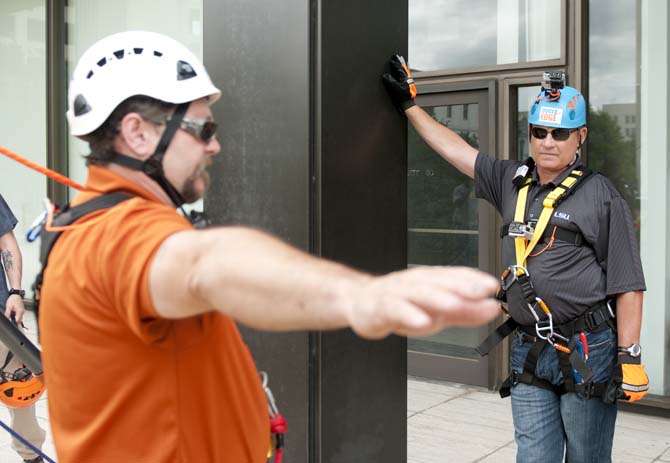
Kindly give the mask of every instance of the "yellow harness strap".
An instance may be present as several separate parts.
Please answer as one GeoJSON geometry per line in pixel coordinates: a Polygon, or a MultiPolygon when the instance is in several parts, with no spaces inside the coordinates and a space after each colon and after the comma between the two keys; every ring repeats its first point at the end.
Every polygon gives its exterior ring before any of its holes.
{"type": "MultiPolygon", "coordinates": [[[[542,236],[551,216],[556,204],[562,199],[584,174],[582,170],[573,170],[558,186],[547,195],[543,202],[543,210],[537,223],[530,241],[522,237],[515,237],[515,247],[517,263],[518,266],[525,267],[526,260],[542,236]]],[[[515,222],[525,223],[525,213],[528,189],[531,182],[530,177],[519,190],[517,200],[514,218],[515,222]]]]}

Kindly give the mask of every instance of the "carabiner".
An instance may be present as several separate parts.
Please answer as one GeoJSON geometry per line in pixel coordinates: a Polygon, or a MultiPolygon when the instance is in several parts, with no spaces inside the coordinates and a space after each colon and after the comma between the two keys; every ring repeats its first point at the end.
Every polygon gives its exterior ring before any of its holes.
{"type": "Polygon", "coordinates": [[[268,402],[268,406],[270,417],[273,418],[279,413],[275,400],[274,396],[268,385],[268,374],[264,371],[259,372],[262,380],[262,385],[268,402]]]}
{"type": "Polygon", "coordinates": [[[26,238],[28,242],[34,242],[38,238],[43,227],[46,222],[48,214],[48,210],[43,210],[40,214],[33,222],[30,226],[27,232],[26,238]]]}

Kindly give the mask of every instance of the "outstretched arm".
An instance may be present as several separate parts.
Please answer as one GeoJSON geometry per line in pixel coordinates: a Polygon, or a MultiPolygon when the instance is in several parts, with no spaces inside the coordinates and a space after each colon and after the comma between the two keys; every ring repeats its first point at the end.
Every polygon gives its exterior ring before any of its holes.
{"type": "Polygon", "coordinates": [[[485,323],[499,314],[498,304],[492,297],[499,283],[491,276],[473,269],[458,267],[420,267],[376,277],[355,270],[340,264],[306,254],[263,232],[242,227],[223,227],[202,231],[188,231],[174,234],[163,243],[151,265],[149,283],[152,300],[159,315],[168,318],[180,318],[214,310],[218,310],[253,328],[273,331],[334,329],[349,326],[362,337],[380,338],[392,333],[403,335],[423,335],[437,332],[450,325],[471,325],[485,323]]]}
{"type": "MultiPolygon", "coordinates": [[[[22,269],[22,256],[16,239],[12,230],[0,236],[0,255],[10,288],[21,289],[22,269]]],[[[21,325],[25,310],[22,296],[17,295],[12,295],[7,298],[5,312],[5,316],[9,318],[13,312],[17,324],[21,325]]]]}

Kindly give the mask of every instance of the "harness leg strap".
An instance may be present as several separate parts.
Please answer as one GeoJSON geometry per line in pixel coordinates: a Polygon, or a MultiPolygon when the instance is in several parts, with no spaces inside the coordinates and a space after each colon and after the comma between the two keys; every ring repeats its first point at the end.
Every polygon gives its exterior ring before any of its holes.
{"type": "Polygon", "coordinates": [[[493,348],[517,328],[518,324],[514,319],[510,317],[504,323],[500,325],[475,349],[482,357],[487,355],[493,348]]]}

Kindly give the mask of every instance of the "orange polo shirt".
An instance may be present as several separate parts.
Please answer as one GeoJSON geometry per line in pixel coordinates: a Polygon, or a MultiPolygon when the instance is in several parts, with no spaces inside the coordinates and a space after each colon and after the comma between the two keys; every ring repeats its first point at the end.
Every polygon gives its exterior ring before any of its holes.
{"type": "MultiPolygon", "coordinates": [[[[148,289],[148,276],[152,259],[163,241],[173,233],[191,229],[189,222],[169,206],[163,204],[145,190],[104,168],[89,167],[88,187],[104,192],[124,190],[137,196],[107,211],[82,218],[77,227],[62,234],[50,255],[43,286],[40,319],[40,329],[51,426],[59,461],[65,463],[166,463],[265,462],[269,433],[267,404],[254,363],[233,320],[217,312],[178,320],[160,319],[153,306],[148,289]],[[86,225],[92,218],[104,214],[102,220],[86,225]]],[[[76,204],[88,199],[92,194],[86,193],[77,197],[76,204]]]]}

